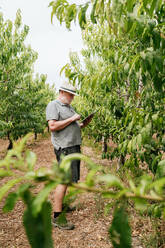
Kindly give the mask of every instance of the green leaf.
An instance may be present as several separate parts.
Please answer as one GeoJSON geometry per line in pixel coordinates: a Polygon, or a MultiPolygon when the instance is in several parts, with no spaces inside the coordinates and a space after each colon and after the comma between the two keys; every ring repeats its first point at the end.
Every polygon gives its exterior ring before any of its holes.
{"type": "Polygon", "coordinates": [[[89,4],[88,3],[83,7],[81,7],[78,15],[79,23],[80,26],[83,30],[86,23],[86,12],[88,8],[89,4]]]}
{"type": "Polygon", "coordinates": [[[123,183],[121,182],[119,178],[113,175],[109,174],[105,174],[105,175],[98,176],[96,180],[98,181],[96,182],[102,182],[106,183],[106,184],[108,187],[115,186],[121,189],[125,188],[124,187],[123,183]]]}
{"type": "Polygon", "coordinates": [[[96,24],[97,22],[95,15],[96,6],[98,1],[99,0],[95,0],[95,2],[94,2],[92,10],[90,16],[91,20],[93,24],[96,24]]]}
{"type": "Polygon", "coordinates": [[[156,172],[156,177],[159,178],[165,177],[165,160],[163,160],[159,162],[158,165],[156,172]]]}
{"type": "MultiPolygon", "coordinates": [[[[32,212],[32,207],[30,203],[29,205],[28,203],[27,208],[24,213],[23,219],[23,223],[25,227],[26,233],[30,244],[32,248],[53,248],[52,234],[51,215],[51,204],[48,202],[44,202],[40,211],[38,215],[36,216],[34,216],[32,212]]],[[[31,199],[29,199],[29,202],[31,202],[31,199]]]]}
{"type": "Polygon", "coordinates": [[[77,12],[76,4],[70,4],[72,5],[68,6],[67,11],[67,16],[69,20],[70,23],[73,19],[75,19],[77,12]]]}
{"type": "Polygon", "coordinates": [[[154,190],[150,190],[150,194],[153,198],[158,199],[160,199],[160,197],[154,190]]]}
{"type": "Polygon", "coordinates": [[[135,194],[137,191],[137,189],[133,181],[132,180],[131,178],[129,181],[129,184],[131,188],[131,189],[135,194]]]}
{"type": "Polygon", "coordinates": [[[140,210],[145,211],[147,207],[147,201],[144,199],[135,198],[134,200],[135,202],[135,206],[137,210],[140,210]]]}
{"type": "Polygon", "coordinates": [[[62,67],[60,71],[60,77],[62,75],[63,71],[69,67],[69,64],[68,63],[62,67]]]}
{"type": "Polygon", "coordinates": [[[157,2],[159,0],[153,0],[151,5],[150,10],[149,12],[151,17],[153,16],[153,13],[156,8],[157,2]]]}
{"type": "Polygon", "coordinates": [[[127,3],[126,4],[128,12],[132,12],[134,3],[135,3],[135,0],[127,0],[127,3]]]}
{"type": "Polygon", "coordinates": [[[149,123],[144,127],[142,128],[141,132],[142,138],[142,142],[145,143],[149,140],[151,133],[151,126],[152,128],[151,123],[149,123]]]}
{"type": "Polygon", "coordinates": [[[42,167],[38,169],[35,173],[35,180],[38,181],[44,181],[49,180],[50,176],[53,176],[54,174],[53,170],[51,170],[46,167],[42,167]]]}
{"type": "Polygon", "coordinates": [[[142,141],[142,135],[140,134],[138,134],[137,138],[137,142],[139,149],[141,149],[142,141]]]}
{"type": "Polygon", "coordinates": [[[130,140],[127,147],[129,153],[131,153],[132,149],[132,140],[130,140]]]}
{"type": "Polygon", "coordinates": [[[155,206],[153,210],[153,213],[154,217],[160,218],[162,214],[162,210],[160,206],[155,206]]]}
{"type": "Polygon", "coordinates": [[[55,182],[51,182],[45,186],[43,190],[42,189],[36,197],[32,205],[32,212],[34,216],[38,216],[36,215],[41,211],[42,205],[48,196],[48,195],[57,185],[57,183],[55,182]]]}
{"type": "Polygon", "coordinates": [[[25,191],[31,187],[32,187],[31,184],[32,183],[27,183],[20,185],[20,186],[17,191],[17,194],[21,196],[25,191]]]}
{"type": "Polygon", "coordinates": [[[149,184],[152,182],[152,178],[149,176],[143,176],[141,180],[140,181],[139,186],[138,184],[137,191],[136,190],[137,194],[141,195],[141,196],[145,194],[148,189],[149,184]]]}
{"type": "MultiPolygon", "coordinates": [[[[65,18],[66,28],[69,29],[70,29],[70,26],[73,19],[75,20],[77,16],[77,9],[76,4],[72,4],[70,5],[66,8],[64,9],[66,9],[65,13],[65,18]]],[[[62,16],[57,19],[60,19],[60,23],[62,23],[62,18],[64,15],[61,14],[61,12],[62,12],[64,8],[60,11],[59,17],[60,15],[62,16]]],[[[58,16],[58,12],[56,15],[58,16]]]]}
{"type": "Polygon", "coordinates": [[[130,66],[131,65],[127,62],[124,67],[124,71],[128,71],[130,66]]]}
{"type": "Polygon", "coordinates": [[[36,154],[31,151],[27,151],[26,153],[26,157],[27,165],[29,170],[33,170],[34,166],[36,162],[37,156],[36,158],[36,154]]]}
{"type": "MultiPolygon", "coordinates": [[[[157,156],[153,159],[151,164],[151,168],[154,173],[156,172],[158,168],[158,164],[160,160],[162,155],[159,155],[157,156]]],[[[157,175],[156,176],[157,178],[157,175]]]]}
{"type": "Polygon", "coordinates": [[[149,186],[150,189],[154,188],[156,192],[156,193],[161,194],[162,194],[163,191],[164,193],[165,181],[165,177],[163,177],[155,181],[151,184],[149,186]]]}
{"type": "Polygon", "coordinates": [[[5,213],[13,210],[15,206],[16,202],[19,197],[20,196],[16,193],[11,193],[7,196],[4,207],[3,206],[3,210],[5,213]]]}
{"type": "Polygon", "coordinates": [[[10,189],[11,188],[16,184],[22,181],[24,179],[22,178],[16,178],[18,179],[13,179],[4,184],[0,189],[0,202],[4,196],[10,189]]]}
{"type": "MultiPolygon", "coordinates": [[[[51,23],[53,23],[53,16],[56,15],[57,15],[58,11],[58,10],[63,8],[64,11],[64,7],[67,7],[68,5],[67,1],[63,0],[64,1],[52,1],[49,5],[49,7],[52,7],[51,18],[51,23]]],[[[62,16],[62,11],[61,14],[62,16]]]]}
{"type": "Polygon", "coordinates": [[[132,140],[132,151],[136,151],[137,149],[137,138],[135,136],[132,140]]]}
{"type": "Polygon", "coordinates": [[[119,149],[121,148],[118,149],[121,150],[121,151],[121,153],[125,153],[127,148],[128,142],[129,141],[125,140],[122,145],[121,147],[123,148],[119,149]]]}
{"type": "Polygon", "coordinates": [[[97,170],[91,170],[88,174],[86,178],[86,181],[85,182],[89,187],[94,186],[95,182],[94,181],[95,176],[97,172],[97,170]]]}
{"type": "Polygon", "coordinates": [[[3,169],[0,169],[0,177],[12,176],[13,175],[12,171],[8,171],[3,169]]]}
{"type": "Polygon", "coordinates": [[[131,230],[130,226],[128,222],[128,216],[123,206],[122,206],[119,208],[117,207],[114,212],[114,214],[112,224],[109,230],[110,238],[112,241],[113,247],[116,248],[131,248],[131,230]]]}
{"type": "Polygon", "coordinates": [[[159,116],[159,112],[153,115],[152,114],[152,119],[155,123],[156,122],[159,116]]]}

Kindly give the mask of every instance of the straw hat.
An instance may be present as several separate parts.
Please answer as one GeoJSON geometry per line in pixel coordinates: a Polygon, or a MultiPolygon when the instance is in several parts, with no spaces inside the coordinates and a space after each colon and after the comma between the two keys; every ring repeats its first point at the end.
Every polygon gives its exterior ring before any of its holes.
{"type": "Polygon", "coordinates": [[[60,90],[71,93],[72,94],[78,96],[78,94],[76,92],[77,88],[76,90],[76,87],[75,87],[69,83],[65,82],[60,86],[59,90],[60,90]]]}

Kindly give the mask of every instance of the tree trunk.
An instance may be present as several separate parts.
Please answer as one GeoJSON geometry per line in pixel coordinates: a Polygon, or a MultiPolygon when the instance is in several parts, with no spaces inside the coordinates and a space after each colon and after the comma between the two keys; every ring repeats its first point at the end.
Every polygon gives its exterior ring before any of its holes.
{"type": "Polygon", "coordinates": [[[108,149],[107,145],[107,141],[103,135],[102,137],[102,153],[107,153],[107,147],[108,149]]]}
{"type": "Polygon", "coordinates": [[[9,142],[9,144],[7,150],[11,150],[13,147],[13,143],[11,139],[10,138],[10,134],[9,131],[7,135],[9,142]]]}
{"type": "Polygon", "coordinates": [[[35,131],[34,136],[35,140],[37,140],[37,133],[35,131]]]}
{"type": "Polygon", "coordinates": [[[121,155],[120,156],[120,157],[118,161],[117,170],[119,169],[124,165],[125,161],[125,156],[121,155]]]}

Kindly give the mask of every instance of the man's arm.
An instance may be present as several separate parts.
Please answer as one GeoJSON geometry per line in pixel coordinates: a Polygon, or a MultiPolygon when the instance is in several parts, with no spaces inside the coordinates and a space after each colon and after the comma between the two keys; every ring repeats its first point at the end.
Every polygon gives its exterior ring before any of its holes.
{"type": "Polygon", "coordinates": [[[80,115],[76,114],[73,115],[73,116],[65,120],[60,121],[54,120],[50,120],[48,121],[49,129],[52,131],[59,131],[63,129],[67,126],[71,124],[71,123],[80,119],[81,117],[80,115]]]}

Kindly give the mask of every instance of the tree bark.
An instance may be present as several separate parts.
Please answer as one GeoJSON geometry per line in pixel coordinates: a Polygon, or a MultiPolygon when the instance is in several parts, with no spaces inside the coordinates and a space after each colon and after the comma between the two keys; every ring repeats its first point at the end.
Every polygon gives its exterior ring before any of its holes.
{"type": "Polygon", "coordinates": [[[37,133],[35,131],[34,136],[35,140],[37,140],[37,133]]]}
{"type": "Polygon", "coordinates": [[[125,162],[125,157],[122,155],[120,155],[120,157],[118,161],[117,168],[118,171],[124,164],[125,162]]]}
{"type": "Polygon", "coordinates": [[[10,134],[9,131],[7,135],[9,142],[9,144],[7,150],[11,150],[13,147],[13,143],[11,139],[10,138],[10,134]]]}
{"type": "Polygon", "coordinates": [[[107,141],[103,135],[102,138],[102,151],[103,153],[107,153],[107,147],[108,149],[107,145],[107,141]]]}

